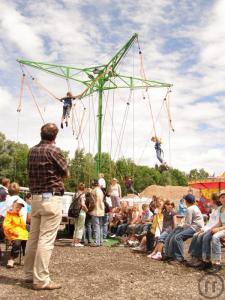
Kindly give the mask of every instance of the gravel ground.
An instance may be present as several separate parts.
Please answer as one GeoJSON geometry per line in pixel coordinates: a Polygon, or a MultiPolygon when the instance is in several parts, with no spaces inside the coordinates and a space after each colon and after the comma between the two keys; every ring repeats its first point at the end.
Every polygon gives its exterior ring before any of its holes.
{"type": "MultiPolygon", "coordinates": [[[[52,279],[62,283],[63,287],[59,290],[49,291],[36,291],[32,290],[32,286],[23,282],[23,267],[17,266],[13,269],[7,269],[2,264],[0,267],[0,299],[80,299],[111,300],[109,299],[123,300],[128,299],[132,300],[167,299],[206,299],[199,294],[198,284],[204,273],[187,268],[184,266],[174,266],[164,262],[156,262],[146,258],[146,255],[138,254],[133,254],[129,248],[119,246],[110,248],[106,247],[98,248],[85,247],[81,249],[72,248],[68,242],[57,241],[51,261],[50,270],[52,275],[52,279]]],[[[225,278],[225,272],[223,269],[219,274],[222,278],[225,278]]],[[[218,299],[225,299],[224,291],[223,293],[218,299]]]]}

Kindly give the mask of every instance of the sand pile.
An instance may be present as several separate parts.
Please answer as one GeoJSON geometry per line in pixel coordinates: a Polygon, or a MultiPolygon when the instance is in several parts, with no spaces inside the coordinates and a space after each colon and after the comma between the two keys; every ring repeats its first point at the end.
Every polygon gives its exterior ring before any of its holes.
{"type": "MultiPolygon", "coordinates": [[[[177,202],[177,201],[181,199],[183,195],[187,194],[190,189],[189,187],[175,186],[164,186],[152,185],[148,187],[140,194],[142,198],[143,197],[151,197],[154,195],[162,197],[162,198],[172,200],[177,202]]],[[[199,191],[195,189],[192,189],[192,190],[194,194],[198,199],[199,196],[199,191]]]]}

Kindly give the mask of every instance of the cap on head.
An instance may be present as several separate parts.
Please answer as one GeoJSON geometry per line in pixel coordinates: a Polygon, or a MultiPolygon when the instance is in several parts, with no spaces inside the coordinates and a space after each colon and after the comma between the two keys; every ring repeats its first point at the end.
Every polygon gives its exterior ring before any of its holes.
{"type": "Polygon", "coordinates": [[[219,194],[219,198],[223,195],[225,195],[225,190],[222,190],[219,194]]]}
{"type": "Polygon", "coordinates": [[[14,202],[15,203],[19,204],[24,207],[24,203],[22,199],[19,199],[14,202]]]}
{"type": "Polygon", "coordinates": [[[187,203],[193,204],[195,201],[195,196],[191,194],[188,194],[184,196],[184,198],[187,203]]]}

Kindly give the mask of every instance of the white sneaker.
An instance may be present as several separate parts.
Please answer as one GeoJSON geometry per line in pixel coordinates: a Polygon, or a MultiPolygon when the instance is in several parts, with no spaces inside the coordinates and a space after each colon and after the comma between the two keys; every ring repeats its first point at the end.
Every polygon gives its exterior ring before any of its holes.
{"type": "Polygon", "coordinates": [[[162,256],[160,252],[158,252],[150,258],[153,258],[151,259],[158,260],[162,260],[162,256]]]}
{"type": "Polygon", "coordinates": [[[80,243],[76,243],[75,242],[74,247],[84,247],[84,245],[80,243]]]}
{"type": "Polygon", "coordinates": [[[151,258],[152,258],[152,255],[153,257],[156,253],[154,251],[146,257],[151,258]]]}
{"type": "Polygon", "coordinates": [[[14,266],[14,260],[13,259],[9,259],[7,263],[7,268],[13,268],[14,266]]]}

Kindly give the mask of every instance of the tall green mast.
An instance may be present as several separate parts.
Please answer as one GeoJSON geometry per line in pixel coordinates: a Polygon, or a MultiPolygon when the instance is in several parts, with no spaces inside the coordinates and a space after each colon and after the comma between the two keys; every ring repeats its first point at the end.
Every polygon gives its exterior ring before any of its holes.
{"type": "Polygon", "coordinates": [[[127,88],[131,89],[138,88],[156,88],[171,87],[172,84],[155,81],[147,80],[142,78],[130,76],[119,74],[116,71],[117,66],[132,46],[139,36],[136,32],[119,51],[115,55],[107,64],[91,67],[84,68],[80,68],[63,65],[44,63],[46,62],[38,62],[20,59],[16,59],[21,65],[25,65],[44,71],[53,75],[58,76],[64,78],[73,80],[83,84],[86,88],[82,94],[82,98],[93,93],[98,92],[98,145],[97,162],[96,169],[97,175],[101,171],[102,145],[102,121],[103,113],[102,109],[103,99],[103,94],[104,90],[108,90],[120,88],[127,88]],[[86,74],[86,80],[79,78],[79,74],[86,74]]]}

